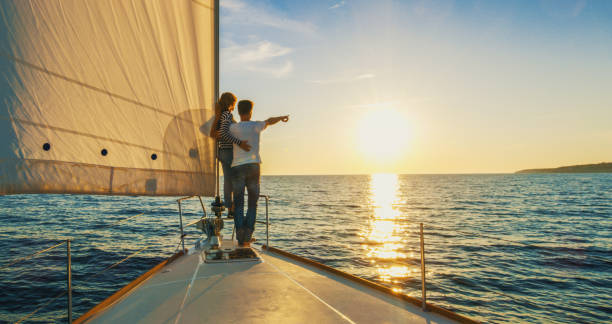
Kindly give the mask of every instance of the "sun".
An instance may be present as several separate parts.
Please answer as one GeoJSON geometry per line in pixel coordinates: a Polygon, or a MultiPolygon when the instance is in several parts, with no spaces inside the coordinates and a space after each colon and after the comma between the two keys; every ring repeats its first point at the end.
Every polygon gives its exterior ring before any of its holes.
{"type": "Polygon", "coordinates": [[[406,152],[410,138],[410,129],[408,121],[405,116],[393,108],[383,108],[368,111],[364,113],[358,127],[357,133],[358,145],[361,152],[371,159],[389,161],[397,158],[406,152]]]}

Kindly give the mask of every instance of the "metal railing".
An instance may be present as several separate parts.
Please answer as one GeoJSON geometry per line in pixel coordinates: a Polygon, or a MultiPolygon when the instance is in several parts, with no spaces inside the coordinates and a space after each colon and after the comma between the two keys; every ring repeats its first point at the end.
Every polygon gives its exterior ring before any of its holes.
{"type": "Polygon", "coordinates": [[[427,310],[426,295],[426,284],[425,259],[424,240],[424,236],[423,223],[420,223],[420,245],[421,267],[421,279],[422,301],[422,310],[425,311],[427,310]]]}
{"type": "MultiPolygon", "coordinates": [[[[500,241],[531,248],[532,249],[542,249],[547,255],[566,256],[570,253],[555,250],[545,246],[538,244],[527,243],[503,238],[485,234],[480,232],[477,233],[468,231],[453,229],[452,232],[471,238],[478,237],[485,238],[494,241],[500,241]]],[[[422,310],[427,311],[427,305],[426,301],[427,289],[425,265],[424,231],[423,223],[418,223],[420,228],[420,234],[421,274],[422,310]]],[[[516,302],[529,304],[533,307],[541,307],[543,306],[527,298],[508,294],[483,285],[477,285],[484,291],[510,299],[516,302]]],[[[601,257],[594,255],[587,255],[588,258],[612,265],[612,259],[601,257]]],[[[435,230],[448,230],[434,226],[428,228],[435,230]]],[[[549,274],[537,271],[534,272],[543,276],[548,276],[549,274]]]]}
{"type": "MultiPolygon", "coordinates": [[[[0,266],[0,270],[7,269],[21,262],[38,257],[45,253],[53,250],[65,244],[66,244],[66,265],[67,269],[66,282],[66,290],[38,305],[33,311],[18,319],[15,323],[21,323],[27,320],[49,305],[63,296],[67,295],[67,303],[66,310],[68,323],[72,323],[73,307],[72,293],[73,291],[72,272],[71,243],[74,239],[66,239],[56,244],[25,256],[11,260],[5,265],[0,266]]],[[[95,278],[107,271],[121,264],[148,249],[157,245],[151,244],[139,249],[139,250],[93,274],[87,277],[88,280],[95,278]]],[[[146,214],[148,212],[144,212],[136,215],[130,216],[110,224],[101,226],[100,228],[108,228],[146,214]]],[[[183,231],[182,220],[181,216],[181,239],[178,244],[184,243],[185,235],[183,231]]],[[[93,259],[80,267],[86,267],[97,259],[93,259]]],[[[206,211],[200,196],[199,198],[206,217],[206,211]]],[[[197,221],[187,225],[188,227],[198,222],[197,221]]],[[[192,197],[186,197],[179,200],[183,200],[192,197]]],[[[158,206],[159,208],[167,206],[158,206]]],[[[180,211],[180,202],[179,209],[180,211]]]]}
{"type": "MultiPolygon", "coordinates": [[[[207,217],[207,213],[203,202],[200,196],[188,196],[177,199],[177,202],[179,210],[179,220],[181,236],[181,244],[184,252],[186,252],[184,242],[184,238],[188,235],[184,233],[184,229],[199,223],[202,219],[207,217]],[[204,215],[203,217],[184,226],[183,227],[183,223],[182,202],[188,199],[195,198],[197,197],[199,199],[204,215]]],[[[256,220],[256,223],[262,224],[266,224],[266,245],[269,246],[269,228],[270,224],[269,217],[269,196],[260,194],[258,198],[265,198],[265,210],[266,220],[265,222],[256,220]]],[[[233,221],[233,218],[216,216],[224,220],[233,221]]],[[[232,232],[232,240],[234,237],[235,223],[232,232]]]]}
{"type": "MultiPolygon", "coordinates": [[[[43,309],[63,296],[67,295],[67,303],[66,310],[68,323],[72,323],[73,308],[72,291],[73,293],[71,246],[72,239],[66,239],[54,245],[40,250],[26,256],[10,260],[7,264],[0,266],[0,270],[7,269],[21,262],[38,257],[63,245],[66,244],[66,267],[67,271],[66,280],[66,290],[40,304],[31,312],[17,320],[15,323],[21,323],[29,319],[43,309]]],[[[206,208],[200,196],[189,196],[180,198],[177,200],[179,211],[179,218],[180,238],[176,250],[182,246],[182,251],[186,253],[185,242],[186,235],[185,228],[195,225],[207,216],[206,208]],[[185,225],[183,223],[183,209],[182,202],[191,198],[198,198],[204,214],[202,218],[185,225]]],[[[95,278],[109,270],[114,268],[155,245],[153,244],[141,248],[118,261],[87,277],[88,280],[95,278]]],[[[265,199],[265,207],[266,221],[255,221],[258,223],[266,225],[266,245],[269,245],[269,195],[260,195],[260,198],[265,199]]],[[[102,228],[109,228],[149,213],[143,212],[122,219],[101,227],[102,228]]],[[[85,267],[96,260],[93,259],[81,267],[85,267]]],[[[234,220],[231,218],[223,218],[226,220],[234,220]]],[[[163,208],[169,206],[159,206],[163,208]]]]}
{"type": "Polygon", "coordinates": [[[266,223],[265,221],[266,229],[266,246],[270,246],[269,243],[269,224],[270,226],[269,217],[269,210],[268,212],[269,206],[269,196],[267,195],[260,195],[260,198],[263,197],[265,198],[266,206],[266,223]]]}
{"type": "Polygon", "coordinates": [[[44,253],[51,251],[65,244],[67,248],[66,252],[67,264],[67,270],[66,282],[67,290],[57,295],[45,302],[40,304],[31,312],[19,319],[14,323],[21,323],[34,315],[39,311],[56,300],[67,294],[68,295],[67,302],[67,312],[68,322],[72,324],[72,285],[71,254],[70,239],[66,239],[50,247],[38,251],[27,256],[11,260],[7,264],[0,267],[0,270],[9,268],[20,262],[38,257],[44,253]]]}
{"type": "MultiPolygon", "coordinates": [[[[181,206],[182,201],[192,198],[198,197],[196,198],[198,198],[202,208],[204,214],[203,218],[207,217],[207,215],[205,207],[203,202],[201,198],[201,196],[188,196],[177,199],[177,201],[179,212],[179,219],[181,239],[181,243],[183,252],[185,253],[186,251],[184,243],[184,237],[185,237],[182,216],[182,204],[181,206]]],[[[200,220],[194,222],[184,227],[188,227],[198,223],[200,220]]]]}
{"type": "MultiPolygon", "coordinates": [[[[59,294],[40,304],[31,312],[19,319],[16,323],[20,323],[30,318],[47,306],[67,294],[67,319],[70,324],[72,321],[72,293],[73,289],[72,280],[71,239],[66,239],[58,243],[23,257],[17,258],[10,261],[7,264],[0,266],[0,270],[9,268],[21,262],[38,257],[63,245],[66,244],[66,265],[67,269],[66,282],[66,291],[59,294]]],[[[185,243],[185,229],[196,224],[206,217],[208,217],[204,204],[200,196],[191,196],[178,199],[180,234],[180,239],[175,250],[182,245],[183,252],[186,252],[185,243]],[[198,198],[204,215],[203,217],[186,225],[183,224],[183,211],[182,202],[191,198],[198,198]]],[[[418,223],[410,222],[419,225],[420,251],[421,293],[421,307],[423,311],[427,311],[427,291],[425,249],[424,227],[423,223],[418,223]]],[[[476,233],[453,229],[453,232],[472,237],[482,237],[486,238],[534,248],[548,249],[544,246],[511,240],[480,233],[476,233]]],[[[88,277],[88,279],[94,278],[128,260],[154,245],[149,245],[140,249],[117,262],[88,277]]],[[[256,221],[257,223],[266,225],[266,247],[270,246],[269,240],[270,236],[269,229],[270,225],[269,212],[269,201],[270,197],[267,195],[260,195],[260,199],[265,199],[265,209],[266,221],[256,221]]],[[[534,305],[538,306],[528,299],[510,295],[484,287],[486,291],[518,301],[525,302],[534,305]]],[[[127,221],[146,214],[146,212],[131,216],[101,227],[112,227],[127,221]]],[[[588,256],[605,262],[612,263],[612,260],[595,256],[588,256]]],[[[561,255],[567,254],[550,249],[550,253],[561,255]]],[[[225,220],[234,220],[231,218],[222,218],[225,220]]],[[[82,266],[89,265],[92,261],[82,266]]],[[[439,229],[434,226],[432,229],[439,229]]]]}

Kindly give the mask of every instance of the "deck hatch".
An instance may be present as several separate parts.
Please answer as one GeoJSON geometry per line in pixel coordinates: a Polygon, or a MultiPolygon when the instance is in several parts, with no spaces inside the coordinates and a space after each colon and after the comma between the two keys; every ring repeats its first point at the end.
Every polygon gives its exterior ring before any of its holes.
{"type": "Polygon", "coordinates": [[[257,261],[261,261],[261,259],[257,252],[251,248],[236,248],[238,249],[226,250],[221,250],[217,249],[205,251],[205,263],[223,263],[234,262],[257,261]]]}

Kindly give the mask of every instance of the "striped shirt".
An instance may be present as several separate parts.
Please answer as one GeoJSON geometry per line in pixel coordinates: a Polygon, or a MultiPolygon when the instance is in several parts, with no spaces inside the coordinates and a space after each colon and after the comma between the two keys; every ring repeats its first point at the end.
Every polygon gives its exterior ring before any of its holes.
{"type": "Polygon", "coordinates": [[[219,149],[232,149],[234,144],[240,145],[242,141],[238,139],[230,133],[229,128],[232,123],[236,123],[231,112],[227,110],[222,113],[217,126],[217,130],[219,130],[218,145],[219,149]]]}

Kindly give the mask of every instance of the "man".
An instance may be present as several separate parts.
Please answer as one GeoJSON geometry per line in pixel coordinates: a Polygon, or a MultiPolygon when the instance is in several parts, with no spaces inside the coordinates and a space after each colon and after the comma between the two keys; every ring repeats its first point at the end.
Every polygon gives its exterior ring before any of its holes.
{"type": "Polygon", "coordinates": [[[236,230],[236,235],[238,242],[241,247],[246,247],[250,246],[256,218],[256,210],[259,197],[260,169],[261,158],[259,151],[260,134],[267,126],[276,124],[280,121],[287,122],[290,116],[273,117],[263,121],[251,121],[253,106],[253,102],[248,100],[242,100],[238,102],[238,110],[240,117],[240,122],[230,125],[230,133],[242,141],[247,141],[251,146],[250,152],[239,149],[234,143],[232,170],[232,182],[235,210],[234,219],[236,230]],[[244,215],[244,197],[245,185],[248,192],[248,206],[246,217],[244,215]]]}

